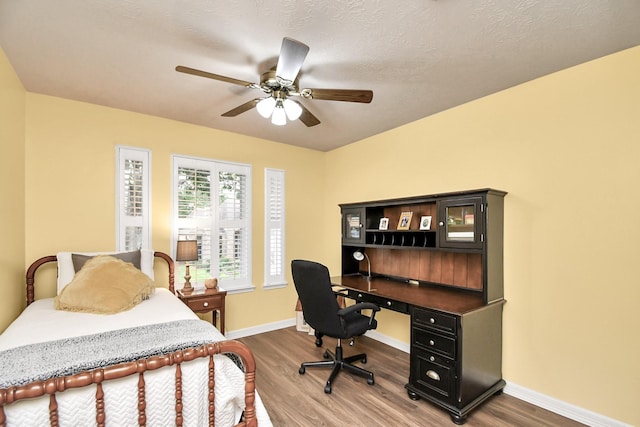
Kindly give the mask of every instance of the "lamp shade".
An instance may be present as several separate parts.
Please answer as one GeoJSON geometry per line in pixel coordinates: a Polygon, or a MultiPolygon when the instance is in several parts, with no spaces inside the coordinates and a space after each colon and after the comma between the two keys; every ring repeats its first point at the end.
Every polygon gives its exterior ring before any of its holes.
{"type": "Polygon", "coordinates": [[[293,121],[298,119],[302,113],[302,109],[298,103],[289,99],[285,99],[283,102],[283,106],[289,120],[293,121]]]}
{"type": "Polygon", "coordinates": [[[179,240],[177,243],[176,257],[176,261],[194,261],[198,260],[198,255],[197,240],[179,240]]]}
{"type": "Polygon", "coordinates": [[[270,97],[264,98],[257,103],[256,107],[260,115],[265,118],[269,118],[272,114],[277,101],[271,96],[270,97]]]}
{"type": "Polygon", "coordinates": [[[286,124],[286,114],[284,108],[281,103],[278,103],[274,109],[273,111],[272,118],[272,124],[276,125],[281,126],[286,124]]]}
{"type": "Polygon", "coordinates": [[[359,250],[356,250],[353,254],[354,259],[358,261],[362,261],[366,259],[368,267],[368,278],[371,278],[371,266],[369,258],[365,251],[363,252],[359,250]]]}

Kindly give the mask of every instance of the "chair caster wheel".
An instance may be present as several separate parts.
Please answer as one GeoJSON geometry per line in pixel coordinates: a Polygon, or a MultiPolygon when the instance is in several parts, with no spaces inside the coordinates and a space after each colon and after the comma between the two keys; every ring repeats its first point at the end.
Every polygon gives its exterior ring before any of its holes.
{"type": "Polygon", "coordinates": [[[331,394],[331,387],[330,385],[326,385],[324,389],[324,392],[327,394],[331,394]]]}
{"type": "Polygon", "coordinates": [[[305,374],[305,367],[300,367],[298,372],[302,375],[305,374]]]}
{"type": "Polygon", "coordinates": [[[369,385],[374,385],[375,383],[374,379],[372,378],[371,378],[367,379],[368,386],[369,385]]]}
{"type": "Polygon", "coordinates": [[[316,339],[315,343],[316,347],[322,347],[323,343],[323,342],[322,338],[316,338],[316,339]]]}
{"type": "Polygon", "coordinates": [[[361,363],[365,364],[367,363],[367,359],[366,356],[361,359],[361,363]]]}
{"type": "Polygon", "coordinates": [[[325,351],[323,354],[323,358],[325,359],[329,359],[331,357],[328,351],[325,351]]]}

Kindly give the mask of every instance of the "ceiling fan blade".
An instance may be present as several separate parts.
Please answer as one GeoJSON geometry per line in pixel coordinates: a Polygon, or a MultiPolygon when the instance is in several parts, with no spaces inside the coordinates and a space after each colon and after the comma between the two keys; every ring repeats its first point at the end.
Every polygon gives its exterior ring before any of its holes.
{"type": "Polygon", "coordinates": [[[309,50],[308,46],[296,40],[285,37],[282,43],[281,50],[276,69],[276,76],[288,82],[289,84],[294,82],[299,72],[309,50]]]}
{"type": "Polygon", "coordinates": [[[255,108],[258,103],[262,98],[257,98],[252,100],[251,100],[222,114],[221,116],[226,117],[234,117],[249,110],[253,108],[255,108]]]}
{"type": "Polygon", "coordinates": [[[318,118],[313,115],[305,106],[298,102],[295,102],[302,108],[302,112],[299,118],[299,120],[303,122],[307,127],[311,127],[317,125],[321,123],[318,118]]]}
{"type": "Polygon", "coordinates": [[[228,77],[215,74],[183,66],[176,66],[176,71],[189,74],[221,81],[234,84],[252,88],[258,86],[254,83],[228,77]]]}
{"type": "Polygon", "coordinates": [[[373,91],[369,90],[331,89],[304,89],[301,93],[306,98],[323,100],[344,101],[350,102],[371,103],[373,96],[373,91]]]}

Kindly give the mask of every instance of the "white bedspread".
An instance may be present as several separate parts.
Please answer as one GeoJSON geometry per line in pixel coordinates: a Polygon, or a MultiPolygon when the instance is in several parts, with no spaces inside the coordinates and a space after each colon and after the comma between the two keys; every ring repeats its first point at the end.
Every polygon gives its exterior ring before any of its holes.
{"type": "MultiPolygon", "coordinates": [[[[166,289],[158,288],[153,296],[128,311],[112,315],[101,315],[54,310],[52,298],[35,301],[14,321],[0,337],[0,351],[24,345],[132,327],[185,319],[197,319],[196,315],[184,304],[166,289]]],[[[244,406],[244,375],[227,356],[216,355],[215,389],[216,401],[216,426],[228,426],[236,423],[238,415],[244,406]]],[[[175,418],[174,366],[145,373],[147,400],[147,418],[149,426],[173,425],[175,418]]],[[[183,364],[183,394],[185,426],[207,425],[207,358],[183,364]]],[[[137,376],[104,383],[107,424],[115,426],[137,425],[137,376]]],[[[60,426],[95,425],[95,386],[58,393],[60,426]]],[[[48,425],[48,397],[19,401],[5,407],[8,426],[35,425],[48,425]]],[[[259,396],[256,391],[256,414],[260,426],[270,426],[271,422],[259,396]]],[[[224,336],[219,332],[219,340],[225,340],[224,336]]]]}

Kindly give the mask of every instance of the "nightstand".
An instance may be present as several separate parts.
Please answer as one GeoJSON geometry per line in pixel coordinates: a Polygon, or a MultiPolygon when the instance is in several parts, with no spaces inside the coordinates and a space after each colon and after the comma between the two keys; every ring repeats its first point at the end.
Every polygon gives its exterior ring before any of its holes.
{"type": "Polygon", "coordinates": [[[198,288],[193,290],[193,292],[189,294],[184,294],[181,289],[177,290],[177,295],[194,313],[205,313],[212,312],[212,324],[217,327],[216,315],[219,311],[220,321],[220,327],[219,329],[224,335],[225,331],[225,298],[228,291],[218,288],[214,290],[198,288]]]}

